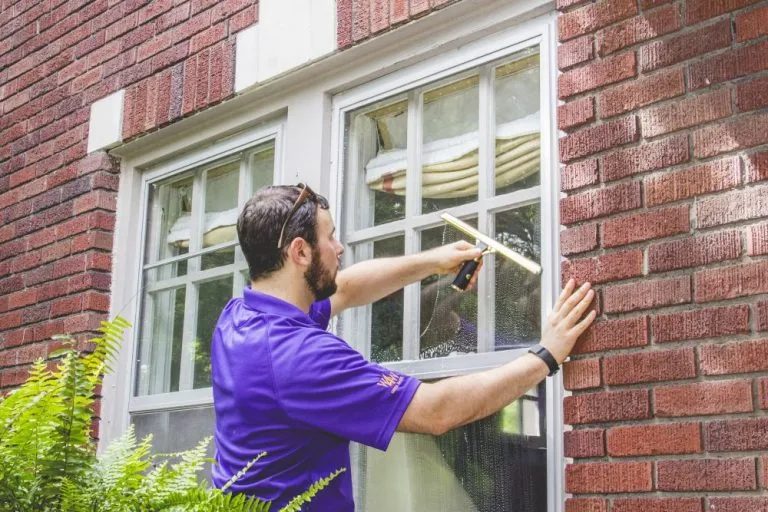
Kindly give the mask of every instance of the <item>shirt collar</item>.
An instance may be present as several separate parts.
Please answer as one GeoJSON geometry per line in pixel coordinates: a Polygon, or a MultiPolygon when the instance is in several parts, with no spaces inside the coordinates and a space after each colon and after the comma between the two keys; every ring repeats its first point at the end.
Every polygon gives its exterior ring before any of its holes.
{"type": "Polygon", "coordinates": [[[313,320],[303,311],[296,306],[290,303],[271,295],[258,292],[246,287],[243,295],[245,305],[250,309],[261,312],[289,318],[296,320],[309,325],[314,325],[313,320]]]}

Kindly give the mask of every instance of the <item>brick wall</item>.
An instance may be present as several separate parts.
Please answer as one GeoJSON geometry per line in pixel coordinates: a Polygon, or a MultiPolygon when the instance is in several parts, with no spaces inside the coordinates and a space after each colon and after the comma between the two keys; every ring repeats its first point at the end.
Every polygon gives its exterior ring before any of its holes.
{"type": "Polygon", "coordinates": [[[343,49],[381,34],[388,30],[424,16],[459,0],[337,0],[337,39],[338,47],[343,49]]]}
{"type": "Polygon", "coordinates": [[[57,333],[84,333],[95,328],[109,310],[110,277],[118,167],[103,151],[86,156],[87,134],[91,103],[125,87],[124,139],[165,125],[233,95],[234,34],[257,21],[257,0],[144,0],[46,1],[2,0],[0,4],[0,390],[23,382],[28,364],[56,348],[50,336],[57,333]]]}
{"type": "Polygon", "coordinates": [[[574,393],[564,403],[565,420],[574,428],[565,436],[565,453],[574,460],[566,469],[567,512],[755,511],[768,509],[768,378],[768,224],[768,139],[768,2],[751,0],[605,0],[594,3],[581,0],[558,0],[559,69],[559,127],[567,133],[560,145],[562,188],[568,195],[561,202],[562,237],[563,275],[597,283],[599,320],[577,347],[577,354],[564,370],[566,387],[574,393]]]}

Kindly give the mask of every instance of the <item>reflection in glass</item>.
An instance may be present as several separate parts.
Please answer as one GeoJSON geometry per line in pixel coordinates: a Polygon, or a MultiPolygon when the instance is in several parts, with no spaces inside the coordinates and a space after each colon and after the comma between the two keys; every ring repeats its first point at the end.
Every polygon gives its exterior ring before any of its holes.
{"type": "MultiPolygon", "coordinates": [[[[455,276],[450,274],[443,276],[432,275],[421,281],[420,312],[420,341],[419,358],[423,359],[468,353],[477,351],[477,291],[458,292],[449,287],[455,276]]],[[[421,237],[421,249],[426,250],[462,239],[472,242],[460,232],[445,225],[423,231],[421,237]]],[[[464,219],[472,227],[477,227],[477,219],[464,219]]]]}
{"type": "Polygon", "coordinates": [[[540,99],[540,69],[538,47],[517,53],[511,61],[496,68],[495,73],[496,138],[495,153],[495,193],[498,195],[538,185],[540,181],[540,115],[539,111],[540,99]]]}
{"type": "Polygon", "coordinates": [[[474,75],[426,92],[423,97],[423,140],[421,181],[422,185],[422,213],[428,213],[477,200],[478,195],[479,101],[479,77],[474,75]]]}
{"type": "Polygon", "coordinates": [[[211,364],[210,355],[212,334],[222,310],[232,296],[233,279],[231,275],[225,278],[205,282],[199,284],[196,333],[193,343],[195,344],[194,355],[194,388],[211,387],[211,364]]]}
{"type": "Polygon", "coordinates": [[[348,159],[350,167],[349,172],[355,173],[365,186],[358,187],[358,203],[360,210],[355,217],[356,229],[378,225],[405,218],[405,188],[407,161],[407,101],[389,99],[370,106],[361,111],[350,114],[349,123],[355,138],[350,147],[352,148],[348,159]]]}
{"type": "Polygon", "coordinates": [[[190,222],[192,210],[192,196],[193,180],[191,176],[181,177],[150,185],[149,194],[149,211],[147,227],[147,242],[145,256],[145,262],[150,263],[189,252],[189,246],[190,222]]]}
{"type": "Polygon", "coordinates": [[[182,344],[186,287],[182,287],[146,294],[142,316],[142,332],[139,344],[139,358],[137,362],[136,395],[142,395],[178,391],[180,379],[180,367],[182,344]]]}
{"type": "Polygon", "coordinates": [[[251,167],[251,195],[263,187],[274,184],[274,168],[275,152],[274,141],[262,146],[258,151],[252,158],[251,167]]]}
{"type": "Polygon", "coordinates": [[[361,501],[366,512],[389,512],[393,510],[408,512],[545,512],[547,508],[547,483],[544,385],[539,385],[538,397],[528,394],[498,413],[435,438],[431,436],[396,433],[385,453],[365,448],[362,462],[363,478],[361,501]]]}
{"type": "MultiPolygon", "coordinates": [[[[540,275],[533,274],[517,264],[502,257],[495,256],[495,345],[496,351],[532,345],[539,341],[541,329],[541,282],[540,275]]],[[[519,253],[536,262],[541,262],[540,204],[537,203],[495,214],[495,239],[519,253]]]]}
{"type": "MultiPolygon", "coordinates": [[[[401,289],[372,304],[371,337],[371,360],[378,362],[403,360],[403,290],[401,289]]],[[[403,256],[404,252],[404,236],[399,236],[377,241],[373,243],[374,258],[403,256]]]]}

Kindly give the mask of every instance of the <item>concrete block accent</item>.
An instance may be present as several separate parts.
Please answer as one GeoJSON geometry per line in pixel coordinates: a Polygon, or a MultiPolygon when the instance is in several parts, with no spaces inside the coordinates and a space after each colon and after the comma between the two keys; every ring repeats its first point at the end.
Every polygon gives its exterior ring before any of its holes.
{"type": "Polygon", "coordinates": [[[259,25],[255,25],[238,33],[236,41],[235,72],[235,92],[238,93],[258,82],[259,50],[259,25]]]}
{"type": "Polygon", "coordinates": [[[91,106],[88,134],[87,152],[90,153],[102,149],[107,149],[118,145],[122,140],[122,129],[124,94],[125,90],[122,89],[95,102],[91,106]]]}

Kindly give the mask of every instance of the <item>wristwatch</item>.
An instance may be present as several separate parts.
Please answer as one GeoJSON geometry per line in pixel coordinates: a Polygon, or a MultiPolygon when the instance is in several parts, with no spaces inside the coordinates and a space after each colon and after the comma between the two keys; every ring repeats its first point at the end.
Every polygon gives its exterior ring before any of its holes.
{"type": "Polygon", "coordinates": [[[559,371],[560,367],[551,352],[541,345],[538,344],[531,347],[528,352],[538,357],[543,360],[550,370],[549,376],[553,376],[559,371]]]}

